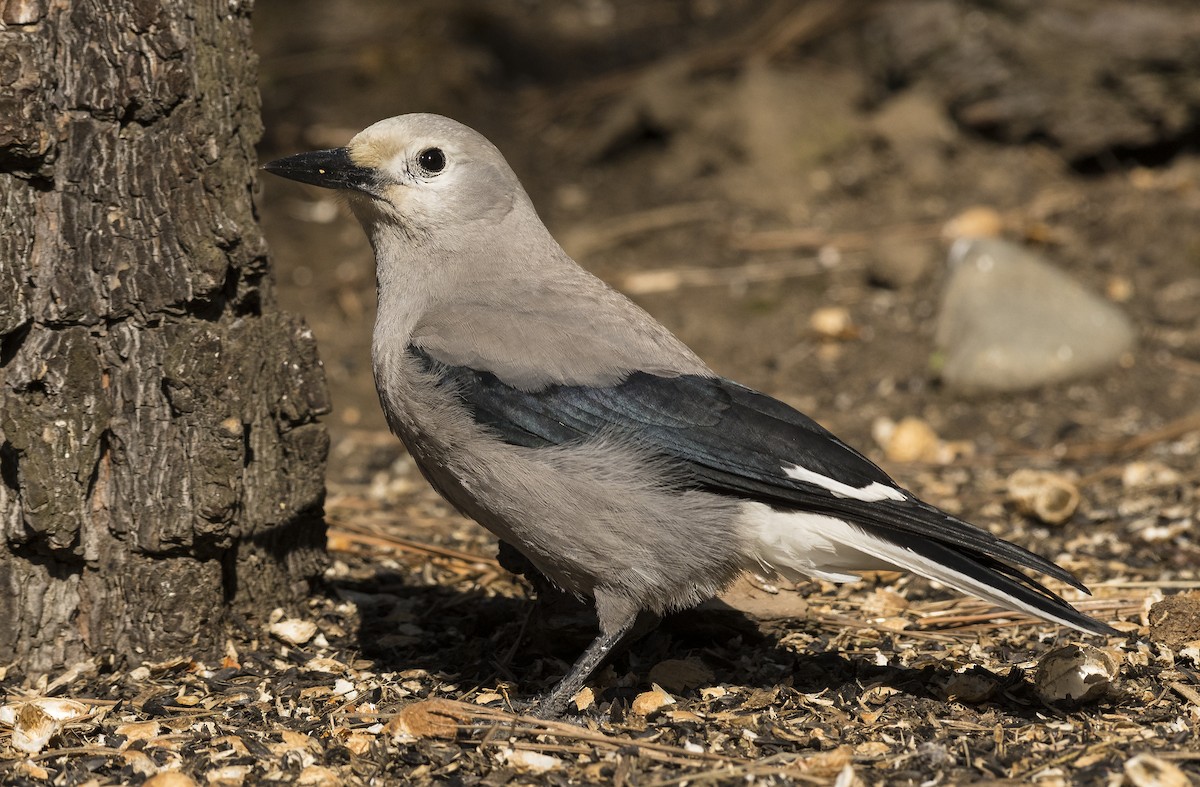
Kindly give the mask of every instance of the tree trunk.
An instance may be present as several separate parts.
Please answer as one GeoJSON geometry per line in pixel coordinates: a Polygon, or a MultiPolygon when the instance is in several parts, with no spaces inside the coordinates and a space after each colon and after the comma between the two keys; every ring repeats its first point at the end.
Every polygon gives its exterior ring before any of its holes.
{"type": "Polygon", "coordinates": [[[323,474],[328,438],[314,418],[328,409],[324,379],[309,330],[276,307],[263,242],[252,203],[256,144],[260,128],[255,59],[250,48],[249,2],[236,0],[0,0],[0,375],[0,663],[19,659],[24,669],[38,672],[97,654],[142,658],[209,654],[224,642],[220,624],[231,606],[268,610],[300,599],[321,567],[323,544],[323,474]]]}

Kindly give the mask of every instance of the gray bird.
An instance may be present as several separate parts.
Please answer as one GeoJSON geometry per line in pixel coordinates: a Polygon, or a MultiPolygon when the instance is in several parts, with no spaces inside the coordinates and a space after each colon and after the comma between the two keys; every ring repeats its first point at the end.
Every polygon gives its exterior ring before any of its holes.
{"type": "Polygon", "coordinates": [[[537,708],[543,716],[557,716],[641,614],[661,615],[715,597],[743,571],[844,582],[860,579],[854,571],[907,570],[988,601],[1086,632],[1115,634],[1015,567],[1031,568],[1087,592],[1063,567],[918,500],[860,453],[790,406],[716,374],[684,344],[638,306],[578,266],[551,236],[505,158],[487,139],[458,122],[432,114],[411,114],[380,121],[355,136],[346,147],[294,155],[265,165],[275,175],[343,192],[371,242],[377,265],[378,311],[372,345],[376,387],[390,428],[405,444],[426,478],[449,502],[521,552],[548,579],[571,594],[594,600],[601,633],[537,708]]]}

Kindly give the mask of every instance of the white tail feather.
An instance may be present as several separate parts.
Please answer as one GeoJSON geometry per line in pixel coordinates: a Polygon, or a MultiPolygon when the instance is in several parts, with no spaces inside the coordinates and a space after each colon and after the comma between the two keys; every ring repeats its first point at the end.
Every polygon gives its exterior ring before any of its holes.
{"type": "Polygon", "coordinates": [[[792,579],[803,577],[838,582],[854,581],[860,579],[854,572],[881,570],[904,570],[944,584],[965,594],[977,597],[1007,609],[1018,611],[1081,631],[1088,631],[1076,623],[1024,602],[977,578],[962,573],[894,543],[881,539],[846,521],[830,516],[805,512],[779,511],[761,503],[747,503],[744,507],[743,523],[750,535],[752,560],[758,565],[792,579]]]}

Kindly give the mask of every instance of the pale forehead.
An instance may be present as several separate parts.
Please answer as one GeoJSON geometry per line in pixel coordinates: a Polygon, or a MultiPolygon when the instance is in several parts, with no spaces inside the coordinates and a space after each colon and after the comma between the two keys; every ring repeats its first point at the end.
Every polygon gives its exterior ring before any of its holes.
{"type": "Polygon", "coordinates": [[[386,119],[369,126],[353,138],[348,145],[351,158],[357,165],[370,168],[381,168],[396,157],[410,152],[416,147],[430,145],[450,146],[470,153],[486,155],[488,151],[496,151],[487,140],[467,126],[442,116],[429,114],[409,114],[386,119]]]}

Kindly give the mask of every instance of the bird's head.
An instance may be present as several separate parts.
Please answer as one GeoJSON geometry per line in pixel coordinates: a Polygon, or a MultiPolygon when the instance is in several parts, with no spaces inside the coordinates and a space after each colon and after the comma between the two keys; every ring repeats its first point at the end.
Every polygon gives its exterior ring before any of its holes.
{"type": "Polygon", "coordinates": [[[344,147],[298,154],[270,162],[263,168],[274,174],[313,185],[338,190],[346,195],[352,210],[372,238],[381,230],[397,230],[412,241],[445,242],[448,228],[459,238],[469,226],[501,221],[516,205],[529,202],[525,192],[501,153],[483,136],[452,119],[430,114],[410,114],[379,121],[358,134],[344,147]]]}

